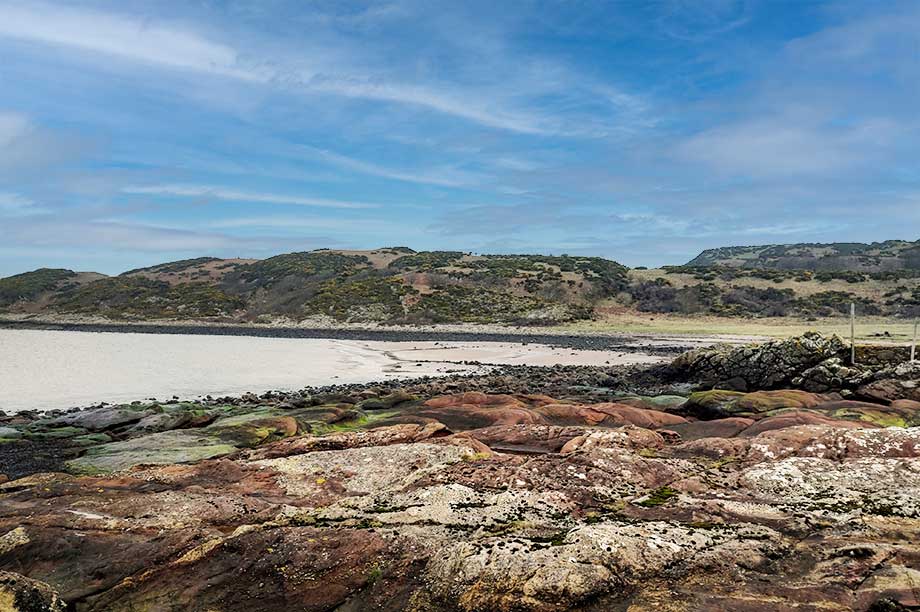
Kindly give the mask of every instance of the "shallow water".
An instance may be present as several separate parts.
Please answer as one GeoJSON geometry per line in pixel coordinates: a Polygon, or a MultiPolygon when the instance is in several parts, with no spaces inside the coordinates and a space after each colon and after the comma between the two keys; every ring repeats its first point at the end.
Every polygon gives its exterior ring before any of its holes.
{"type": "Polygon", "coordinates": [[[643,355],[557,349],[538,345],[524,346],[504,343],[405,343],[316,339],[298,339],[231,336],[171,335],[31,330],[0,330],[0,409],[13,412],[30,409],[43,410],[84,406],[104,401],[114,403],[153,398],[164,400],[174,396],[186,399],[207,395],[220,396],[272,390],[289,390],[336,383],[358,383],[391,378],[443,374],[477,369],[455,363],[470,360],[492,363],[547,365],[558,363],[586,364],[655,362],[656,358],[643,355]]]}

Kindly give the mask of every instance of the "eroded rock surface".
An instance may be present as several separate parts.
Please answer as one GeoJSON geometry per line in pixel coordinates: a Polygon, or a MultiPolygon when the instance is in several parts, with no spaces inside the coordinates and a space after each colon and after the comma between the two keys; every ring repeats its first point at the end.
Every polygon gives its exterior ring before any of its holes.
{"type": "Polygon", "coordinates": [[[866,610],[882,600],[908,607],[917,604],[916,579],[920,572],[920,428],[849,429],[825,425],[796,425],[755,435],[677,441],[671,436],[633,425],[606,427],[515,423],[450,434],[441,426],[411,424],[282,440],[226,458],[201,460],[190,464],[137,467],[106,476],[38,475],[0,484],[0,568],[16,572],[17,593],[35,587],[53,611],[59,599],[84,612],[108,610],[464,610],[773,610],[777,609],[866,610]]]}

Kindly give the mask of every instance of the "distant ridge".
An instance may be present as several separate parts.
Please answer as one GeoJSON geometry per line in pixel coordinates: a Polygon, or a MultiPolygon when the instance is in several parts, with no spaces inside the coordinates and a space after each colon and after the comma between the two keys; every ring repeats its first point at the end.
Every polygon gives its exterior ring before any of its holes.
{"type": "Polygon", "coordinates": [[[40,269],[0,280],[0,311],[25,314],[69,314],[140,320],[173,319],[216,319],[245,322],[281,318],[297,321],[316,317],[341,322],[380,323],[486,323],[550,324],[591,318],[596,301],[612,298],[628,286],[627,267],[600,257],[525,255],[477,255],[456,251],[417,252],[404,246],[361,251],[323,249],[279,255],[262,260],[201,257],[134,269],[112,277],[61,269],[40,269]]]}
{"type": "Polygon", "coordinates": [[[757,269],[770,269],[832,271],[880,272],[913,269],[920,269],[920,241],[889,240],[884,242],[866,243],[806,243],[771,245],[725,247],[706,250],[685,265],[692,267],[713,267],[718,266],[757,269]]]}

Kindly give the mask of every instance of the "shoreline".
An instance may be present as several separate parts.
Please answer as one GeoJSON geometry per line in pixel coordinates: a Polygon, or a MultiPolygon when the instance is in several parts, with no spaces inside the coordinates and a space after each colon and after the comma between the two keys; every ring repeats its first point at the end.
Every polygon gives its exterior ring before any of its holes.
{"type": "Polygon", "coordinates": [[[531,342],[445,341],[420,340],[394,341],[316,338],[260,337],[227,334],[199,335],[168,333],[135,333],[131,330],[96,333],[65,330],[57,329],[0,329],[0,380],[9,381],[0,390],[0,408],[6,411],[49,410],[93,405],[99,402],[122,403],[143,399],[188,398],[210,396],[232,396],[276,390],[292,391],[308,386],[321,386],[337,383],[366,383],[383,379],[399,379],[485,371],[498,366],[529,365],[550,367],[655,363],[672,359],[676,347],[615,346],[609,350],[583,350],[531,342]]]}
{"type": "Polygon", "coordinates": [[[494,328],[477,329],[473,328],[457,329],[449,326],[420,328],[320,327],[271,326],[190,322],[91,322],[12,319],[0,318],[0,329],[86,332],[91,333],[135,333],[169,335],[234,336],[246,337],[399,342],[481,342],[538,344],[552,347],[582,350],[641,352],[659,355],[673,355],[695,347],[720,342],[740,343],[752,341],[747,337],[724,337],[719,335],[684,337],[624,332],[599,332],[585,333],[568,330],[550,331],[544,328],[531,332],[522,328],[508,328],[500,331],[494,328]]]}

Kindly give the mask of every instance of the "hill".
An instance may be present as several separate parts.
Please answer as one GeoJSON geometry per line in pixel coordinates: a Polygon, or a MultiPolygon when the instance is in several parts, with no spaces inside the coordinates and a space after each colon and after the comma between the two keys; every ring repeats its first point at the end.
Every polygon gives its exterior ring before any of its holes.
{"type": "Polygon", "coordinates": [[[913,266],[918,244],[892,241],[870,245],[790,245],[782,247],[732,247],[707,251],[686,266],[631,270],[613,261],[597,257],[525,255],[477,255],[456,251],[415,251],[404,246],[361,251],[323,250],[282,254],[262,260],[201,257],[131,270],[114,277],[61,269],[41,269],[0,280],[0,312],[92,316],[118,320],[188,319],[233,322],[315,321],[321,323],[435,324],[440,323],[559,324],[625,313],[731,317],[788,317],[807,318],[844,316],[855,302],[861,315],[920,317],[920,267],[913,266]],[[843,258],[862,258],[864,268],[886,268],[872,271],[861,270],[855,265],[841,270],[784,268],[794,262],[839,261],[843,258]]]}
{"type": "Polygon", "coordinates": [[[722,247],[704,251],[685,265],[691,267],[710,267],[717,266],[762,269],[829,271],[881,272],[911,269],[920,269],[920,241],[915,242],[893,240],[877,243],[830,243],[826,244],[808,243],[777,245],[722,247]]]}
{"type": "Polygon", "coordinates": [[[627,269],[613,261],[592,257],[525,255],[477,255],[448,251],[417,252],[404,246],[364,251],[322,250],[284,254],[262,260],[222,259],[207,257],[171,262],[129,271],[114,277],[63,270],[42,269],[0,280],[0,309],[10,312],[96,315],[119,319],[208,318],[238,321],[257,321],[283,317],[296,320],[318,318],[342,322],[419,323],[458,322],[489,323],[557,323],[592,317],[595,302],[615,296],[627,286],[627,269]]]}

